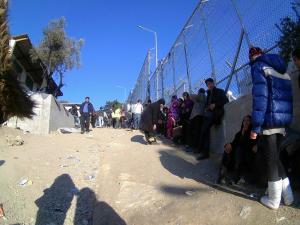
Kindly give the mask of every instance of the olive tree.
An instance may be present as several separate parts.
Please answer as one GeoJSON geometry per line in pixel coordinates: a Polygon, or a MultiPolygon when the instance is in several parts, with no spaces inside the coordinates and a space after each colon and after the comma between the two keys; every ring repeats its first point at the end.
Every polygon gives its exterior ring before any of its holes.
{"type": "Polygon", "coordinates": [[[31,56],[33,60],[40,58],[47,67],[47,74],[45,77],[43,84],[44,88],[48,88],[49,82],[54,75],[58,75],[59,79],[58,87],[53,94],[56,96],[58,92],[64,85],[63,79],[66,72],[70,71],[74,68],[80,68],[80,59],[81,49],[84,42],[82,38],[78,40],[68,37],[66,30],[66,21],[63,17],[56,20],[51,21],[43,31],[43,38],[40,44],[34,48],[31,52],[31,56]]]}

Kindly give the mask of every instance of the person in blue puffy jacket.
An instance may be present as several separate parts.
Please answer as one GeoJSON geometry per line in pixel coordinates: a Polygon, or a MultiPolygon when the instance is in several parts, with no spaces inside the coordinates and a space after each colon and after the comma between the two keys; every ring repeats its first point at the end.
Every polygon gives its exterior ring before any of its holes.
{"type": "Polygon", "coordinates": [[[294,200],[289,180],[287,177],[279,157],[279,144],[285,133],[285,128],[291,124],[293,116],[293,112],[292,85],[290,77],[286,72],[287,70],[287,66],[283,59],[279,55],[271,54],[264,54],[260,48],[253,47],[249,49],[249,54],[253,86],[252,93],[253,97],[252,120],[253,125],[251,133],[251,139],[256,139],[257,135],[261,135],[266,160],[268,181],[268,195],[261,198],[261,203],[266,206],[272,209],[278,209],[281,201],[282,196],[286,205],[291,205],[294,200]]]}

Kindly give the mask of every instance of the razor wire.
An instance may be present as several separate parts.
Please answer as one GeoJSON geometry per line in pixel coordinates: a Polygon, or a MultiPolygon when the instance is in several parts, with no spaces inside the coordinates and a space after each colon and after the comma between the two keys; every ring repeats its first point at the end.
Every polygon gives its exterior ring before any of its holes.
{"type": "MultiPolygon", "coordinates": [[[[277,42],[281,34],[276,25],[279,24],[281,19],[287,16],[294,18],[296,17],[291,5],[292,1],[284,0],[201,0],[188,20],[181,31],[166,57],[162,59],[154,72],[148,76],[148,83],[149,87],[145,88],[145,82],[140,82],[141,78],[140,74],[132,94],[135,100],[140,99],[144,101],[148,98],[154,101],[164,97],[168,103],[172,95],[181,96],[184,91],[196,93],[199,88],[206,88],[204,80],[209,77],[212,77],[220,88],[227,89],[228,93],[237,98],[250,93],[252,88],[251,74],[249,64],[248,52],[250,46],[257,46],[263,49],[267,52],[278,53],[277,42]]],[[[147,62],[146,68],[150,62],[147,62]]],[[[142,71],[145,66],[143,64],[142,71]]]]}

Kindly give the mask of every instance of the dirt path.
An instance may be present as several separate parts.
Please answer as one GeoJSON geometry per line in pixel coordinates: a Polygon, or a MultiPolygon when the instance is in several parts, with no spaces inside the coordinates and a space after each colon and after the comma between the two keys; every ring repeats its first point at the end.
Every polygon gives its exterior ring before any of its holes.
{"type": "Polygon", "coordinates": [[[168,224],[172,225],[245,224],[269,225],[274,224],[300,224],[300,208],[282,207],[277,211],[271,211],[262,206],[256,201],[251,200],[216,189],[211,185],[217,171],[217,166],[210,161],[197,162],[192,156],[185,153],[181,150],[162,143],[152,146],[146,145],[142,135],[138,131],[131,132],[123,130],[103,129],[95,129],[90,136],[77,134],[54,134],[47,136],[36,136],[5,128],[0,128],[0,203],[3,203],[7,220],[0,219],[0,224],[28,224],[51,225],[74,224],[125,225],[163,225],[168,224]],[[22,136],[25,142],[23,146],[8,146],[4,136],[14,137],[18,134],[22,136]],[[20,181],[25,179],[29,181],[23,186],[19,185],[20,181]]]}

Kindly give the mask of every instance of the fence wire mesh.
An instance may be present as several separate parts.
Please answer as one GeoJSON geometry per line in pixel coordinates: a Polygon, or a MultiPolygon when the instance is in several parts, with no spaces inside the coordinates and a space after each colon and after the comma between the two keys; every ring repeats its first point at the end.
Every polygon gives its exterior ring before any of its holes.
{"type": "MultiPolygon", "coordinates": [[[[250,70],[248,64],[248,51],[250,45],[258,46],[267,51],[277,53],[278,49],[276,45],[280,35],[280,31],[276,26],[285,16],[296,17],[291,5],[292,1],[286,0],[205,0],[201,0],[191,16],[188,20],[166,57],[162,59],[159,65],[151,76],[148,84],[150,85],[149,89],[145,88],[145,82],[139,82],[141,74],[131,96],[139,96],[132,99],[135,100],[138,98],[144,101],[148,98],[155,100],[163,97],[168,102],[173,94],[180,96],[184,91],[195,92],[200,88],[205,88],[204,80],[209,77],[214,78],[218,86],[232,93],[235,99],[251,92],[252,84],[250,70]],[[151,91],[147,96],[147,90],[151,91]]],[[[147,66],[151,62],[146,62],[147,66]]]]}

